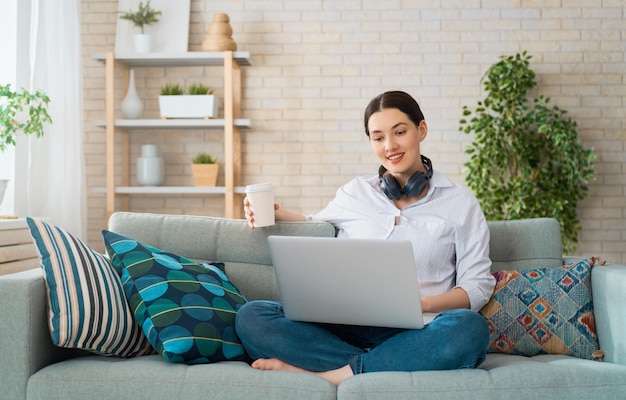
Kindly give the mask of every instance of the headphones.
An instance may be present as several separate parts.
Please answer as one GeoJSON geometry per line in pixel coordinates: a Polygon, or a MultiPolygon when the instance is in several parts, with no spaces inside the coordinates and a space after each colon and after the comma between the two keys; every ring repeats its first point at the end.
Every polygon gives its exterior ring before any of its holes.
{"type": "Polygon", "coordinates": [[[421,159],[427,170],[427,172],[416,171],[409,179],[403,189],[392,174],[388,173],[386,169],[381,165],[379,169],[379,179],[381,184],[381,188],[388,198],[398,200],[404,195],[408,197],[412,197],[420,195],[422,191],[432,177],[433,173],[431,160],[421,154],[421,159]]]}

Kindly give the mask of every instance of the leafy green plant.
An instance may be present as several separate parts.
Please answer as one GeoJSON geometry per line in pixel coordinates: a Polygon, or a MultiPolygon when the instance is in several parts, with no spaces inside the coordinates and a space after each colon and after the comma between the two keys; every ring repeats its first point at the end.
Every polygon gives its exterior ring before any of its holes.
{"type": "Polygon", "coordinates": [[[166,83],[161,87],[160,91],[160,95],[182,95],[184,92],[183,88],[177,83],[166,83]]]}
{"type": "Polygon", "coordinates": [[[198,153],[197,155],[192,158],[192,163],[195,164],[213,164],[217,163],[217,158],[214,157],[208,153],[198,153]]]}
{"type": "Polygon", "coordinates": [[[201,83],[194,83],[189,86],[187,90],[190,96],[191,95],[208,95],[213,94],[214,90],[201,83]]]}
{"type": "Polygon", "coordinates": [[[53,122],[47,111],[47,107],[50,101],[49,97],[45,93],[38,91],[32,93],[24,89],[17,91],[13,91],[8,83],[7,85],[0,85],[0,153],[5,151],[9,145],[16,145],[15,137],[20,131],[26,135],[33,134],[37,137],[41,137],[44,133],[44,124],[53,122]]]}
{"type": "Polygon", "coordinates": [[[140,2],[137,11],[121,12],[120,19],[128,20],[135,26],[140,28],[143,35],[144,33],[144,26],[148,26],[154,24],[158,22],[162,12],[154,9],[150,6],[150,0],[148,0],[144,6],[144,2],[140,2]]]}
{"type": "MultiPolygon", "coordinates": [[[[161,87],[160,92],[161,95],[182,95],[185,93],[185,89],[181,85],[177,83],[166,83],[161,87]]],[[[201,83],[192,83],[187,89],[187,93],[190,95],[202,95],[213,94],[214,90],[201,83]]]]}
{"type": "Polygon", "coordinates": [[[556,106],[549,106],[549,98],[540,95],[529,104],[528,92],[536,86],[535,73],[530,67],[531,56],[525,52],[512,56],[501,56],[500,61],[490,67],[481,81],[487,94],[474,110],[463,106],[463,117],[460,121],[460,130],[467,134],[475,134],[473,144],[465,151],[472,156],[465,166],[468,171],[466,181],[476,195],[487,218],[491,220],[501,220],[540,217],[552,217],[559,221],[562,233],[564,253],[568,253],[576,249],[580,227],[576,211],[578,202],[588,195],[588,182],[594,179],[593,163],[595,156],[592,150],[584,149],[578,137],[577,123],[566,117],[567,112],[556,106]]]}

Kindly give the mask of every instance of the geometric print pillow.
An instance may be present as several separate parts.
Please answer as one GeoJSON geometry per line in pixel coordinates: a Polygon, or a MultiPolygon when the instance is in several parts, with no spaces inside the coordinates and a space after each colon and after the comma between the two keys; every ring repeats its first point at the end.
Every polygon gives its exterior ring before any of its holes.
{"type": "Polygon", "coordinates": [[[593,257],[556,268],[547,268],[528,270],[507,270],[494,273],[497,283],[491,299],[480,311],[486,318],[490,331],[490,339],[487,351],[491,353],[502,353],[529,356],[540,354],[564,354],[586,359],[595,359],[601,357],[596,331],[591,292],[591,270],[597,258],[593,257]]]}
{"type": "Polygon", "coordinates": [[[120,279],[105,256],[92,250],[88,245],[62,229],[42,221],[26,217],[27,222],[40,259],[47,290],[48,324],[53,344],[59,347],[81,349],[104,355],[124,357],[132,357],[152,353],[153,349],[134,319],[123,291],[120,279]]]}
{"type": "Polygon", "coordinates": [[[200,264],[186,258],[142,244],[133,239],[103,229],[102,234],[106,248],[114,268],[119,272],[125,292],[137,322],[158,354],[169,362],[190,364],[209,363],[227,360],[243,360],[247,357],[235,330],[235,319],[237,311],[247,301],[242,293],[231,283],[226,275],[219,267],[223,267],[224,263],[200,264]]]}

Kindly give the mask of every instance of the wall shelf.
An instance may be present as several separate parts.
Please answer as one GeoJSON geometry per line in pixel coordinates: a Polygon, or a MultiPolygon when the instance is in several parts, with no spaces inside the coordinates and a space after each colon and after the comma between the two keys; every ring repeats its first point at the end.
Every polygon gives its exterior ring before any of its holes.
{"type": "MultiPolygon", "coordinates": [[[[156,186],[152,187],[144,186],[118,186],[116,189],[116,193],[121,194],[160,194],[164,195],[183,194],[225,194],[227,189],[223,186],[208,187],[192,186],[156,186]]],[[[245,193],[245,187],[242,186],[234,188],[235,193],[241,194],[245,193]]]]}
{"type": "MultiPolygon", "coordinates": [[[[130,68],[141,67],[181,67],[204,66],[223,66],[226,58],[225,52],[188,52],[184,53],[149,53],[145,54],[123,53],[113,54],[116,61],[130,68]]],[[[240,66],[246,66],[250,65],[250,56],[249,52],[237,51],[239,52],[231,52],[233,61],[240,66]]],[[[92,55],[93,59],[106,64],[107,53],[97,53],[92,55]]]]}
{"type": "Polygon", "coordinates": [[[94,125],[105,128],[106,134],[106,185],[105,189],[107,219],[116,209],[116,202],[120,199],[122,210],[130,210],[130,195],[182,195],[186,194],[207,195],[220,195],[224,197],[224,216],[228,218],[241,218],[241,202],[244,189],[241,185],[241,136],[240,129],[250,128],[250,120],[241,118],[241,66],[250,65],[250,53],[225,51],[225,52],[152,53],[142,54],[131,54],[110,52],[93,54],[92,59],[104,63],[106,70],[105,75],[105,119],[92,121],[94,125]],[[118,68],[126,72],[132,68],[161,67],[194,67],[196,66],[221,66],[223,70],[224,91],[223,96],[223,119],[139,119],[133,120],[116,118],[116,89],[115,73],[118,68]],[[130,136],[128,132],[134,129],[221,129],[224,133],[224,186],[215,187],[171,186],[147,187],[130,185],[130,136]],[[121,165],[121,178],[116,182],[116,165],[119,161],[121,165]],[[116,135],[120,135],[121,140],[116,140],[116,135]]]}
{"type": "MultiPolygon", "coordinates": [[[[114,126],[119,128],[136,129],[210,129],[224,129],[227,121],[223,119],[133,119],[115,119],[114,126]]],[[[234,119],[233,126],[240,128],[249,128],[251,124],[250,119],[234,119]]],[[[107,124],[106,120],[94,120],[93,125],[105,128],[107,124]]]]}

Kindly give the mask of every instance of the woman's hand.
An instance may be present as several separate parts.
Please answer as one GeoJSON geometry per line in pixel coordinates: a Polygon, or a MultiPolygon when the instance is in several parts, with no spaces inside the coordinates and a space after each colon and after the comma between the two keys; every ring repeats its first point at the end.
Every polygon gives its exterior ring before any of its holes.
{"type": "MultiPolygon", "coordinates": [[[[246,196],[243,201],[244,214],[249,225],[251,229],[255,229],[254,222],[254,213],[251,207],[250,208],[250,203],[248,197],[246,196]]],[[[276,212],[279,208],[279,206],[276,202],[274,205],[274,209],[276,212]]]]}
{"type": "MultiPolygon", "coordinates": [[[[275,221],[306,221],[306,217],[302,214],[294,212],[284,209],[282,209],[278,203],[274,203],[275,217],[275,221]]],[[[244,214],[250,228],[254,229],[254,213],[250,205],[248,197],[246,196],[243,201],[244,210],[244,214]]]]}
{"type": "Polygon", "coordinates": [[[455,309],[470,309],[470,302],[467,293],[461,287],[457,287],[445,293],[429,297],[425,297],[421,299],[422,312],[440,312],[455,309]]]}

